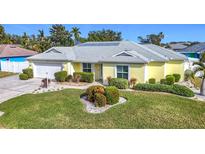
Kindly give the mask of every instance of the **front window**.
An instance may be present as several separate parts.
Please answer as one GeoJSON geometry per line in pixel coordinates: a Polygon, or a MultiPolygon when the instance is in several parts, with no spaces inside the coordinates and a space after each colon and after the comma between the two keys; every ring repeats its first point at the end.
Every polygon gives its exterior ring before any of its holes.
{"type": "Polygon", "coordinates": [[[92,72],[91,64],[89,63],[83,63],[83,72],[92,72]]]}
{"type": "Polygon", "coordinates": [[[117,78],[121,78],[128,79],[128,66],[121,65],[117,65],[117,78]]]}

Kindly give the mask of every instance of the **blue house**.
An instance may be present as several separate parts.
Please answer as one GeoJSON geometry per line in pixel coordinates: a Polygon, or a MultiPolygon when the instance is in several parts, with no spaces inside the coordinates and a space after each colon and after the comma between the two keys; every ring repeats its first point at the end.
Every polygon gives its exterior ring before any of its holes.
{"type": "MultiPolygon", "coordinates": [[[[37,54],[37,52],[30,50],[22,48],[18,45],[15,45],[3,44],[1,45],[0,46],[0,62],[3,61],[18,62],[22,62],[26,61],[26,58],[30,56],[32,56],[36,54],[37,54]]],[[[1,69],[1,64],[0,66],[0,71],[1,69]]]]}
{"type": "Polygon", "coordinates": [[[205,43],[199,43],[194,45],[193,45],[183,49],[179,51],[178,52],[185,55],[189,58],[198,58],[199,59],[200,58],[202,53],[205,52],[205,43]]]}

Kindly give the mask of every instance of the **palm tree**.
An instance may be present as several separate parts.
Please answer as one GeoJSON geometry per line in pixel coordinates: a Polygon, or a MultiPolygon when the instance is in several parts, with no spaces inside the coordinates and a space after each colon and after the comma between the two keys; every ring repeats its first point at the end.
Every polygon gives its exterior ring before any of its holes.
{"type": "Polygon", "coordinates": [[[193,65],[197,65],[196,66],[194,70],[194,74],[198,73],[199,72],[200,72],[200,76],[202,79],[201,85],[200,92],[201,95],[205,96],[205,66],[203,62],[202,63],[201,58],[199,62],[194,62],[193,65]]]}
{"type": "Polygon", "coordinates": [[[75,27],[73,27],[71,32],[74,36],[75,42],[76,43],[80,40],[80,36],[81,32],[80,33],[79,28],[75,27]]]}

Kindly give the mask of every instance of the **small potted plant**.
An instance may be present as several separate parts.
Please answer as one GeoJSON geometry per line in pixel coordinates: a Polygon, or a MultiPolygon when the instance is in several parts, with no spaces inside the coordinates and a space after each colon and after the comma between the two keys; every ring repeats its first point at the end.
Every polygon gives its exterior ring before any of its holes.
{"type": "Polygon", "coordinates": [[[129,84],[130,84],[130,88],[132,88],[136,85],[137,81],[137,79],[135,78],[131,78],[129,84]]]}
{"type": "Polygon", "coordinates": [[[68,82],[72,82],[73,76],[72,75],[68,75],[67,80],[68,82]]]}

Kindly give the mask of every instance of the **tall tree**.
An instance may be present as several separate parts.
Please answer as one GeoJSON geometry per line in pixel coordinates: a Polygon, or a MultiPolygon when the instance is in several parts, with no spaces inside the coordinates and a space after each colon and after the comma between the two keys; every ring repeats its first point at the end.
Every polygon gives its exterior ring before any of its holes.
{"type": "Polygon", "coordinates": [[[74,37],[74,41],[75,45],[79,40],[80,42],[80,38],[81,32],[79,30],[79,28],[75,27],[73,27],[71,33],[72,33],[74,37]]]}
{"type": "Polygon", "coordinates": [[[5,38],[5,34],[6,35],[4,27],[1,25],[0,26],[0,43],[4,43],[3,42],[5,38]]]}
{"type": "Polygon", "coordinates": [[[21,44],[24,48],[30,49],[30,39],[26,32],[24,32],[22,37],[21,44]]]}
{"type": "Polygon", "coordinates": [[[107,29],[109,30],[102,29],[104,30],[98,31],[92,31],[88,33],[88,41],[120,41],[122,40],[121,33],[122,32],[116,32],[112,30],[107,29]]]}
{"type": "Polygon", "coordinates": [[[72,38],[70,37],[72,37],[71,33],[68,32],[70,31],[66,30],[65,26],[57,24],[56,25],[52,25],[52,27],[50,29],[50,34],[51,34],[50,38],[52,42],[52,45],[55,46],[69,46],[73,43],[70,42],[72,42],[72,38]]]}
{"type": "Polygon", "coordinates": [[[51,46],[51,42],[49,38],[45,36],[44,31],[42,30],[37,31],[40,33],[37,35],[37,44],[36,45],[38,49],[38,52],[43,52],[50,48],[51,46]]]}
{"type": "Polygon", "coordinates": [[[152,34],[148,35],[145,37],[139,36],[138,39],[141,43],[151,43],[157,45],[159,45],[160,47],[162,39],[164,39],[164,35],[163,32],[158,33],[160,34],[152,34]]]}

